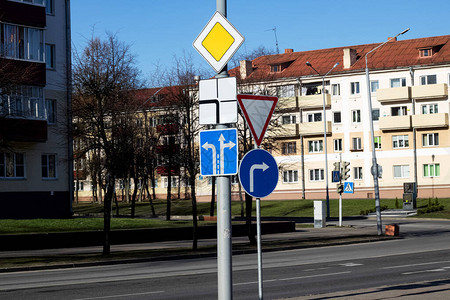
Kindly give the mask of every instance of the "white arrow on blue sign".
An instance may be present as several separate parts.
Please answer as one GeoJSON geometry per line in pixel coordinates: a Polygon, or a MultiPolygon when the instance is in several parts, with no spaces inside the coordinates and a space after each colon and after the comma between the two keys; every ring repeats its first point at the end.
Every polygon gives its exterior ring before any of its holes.
{"type": "Polygon", "coordinates": [[[200,133],[200,175],[205,176],[233,175],[237,173],[238,160],[237,129],[233,129],[225,129],[202,131],[200,133]]]}
{"type": "Polygon", "coordinates": [[[278,182],[278,166],[275,160],[271,154],[265,150],[261,149],[253,149],[244,156],[240,164],[239,171],[239,178],[242,186],[247,193],[253,197],[258,198],[262,198],[271,194],[275,188],[278,182]]]}

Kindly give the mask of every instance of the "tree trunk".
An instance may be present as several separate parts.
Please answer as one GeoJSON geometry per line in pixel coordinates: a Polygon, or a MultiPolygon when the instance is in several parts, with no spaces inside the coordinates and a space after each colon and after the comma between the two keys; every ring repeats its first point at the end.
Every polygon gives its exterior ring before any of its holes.
{"type": "Polygon", "coordinates": [[[134,184],[134,188],[131,200],[131,218],[135,218],[136,203],[136,199],[138,190],[138,186],[137,181],[138,181],[136,177],[133,178],[134,184]]]}
{"type": "Polygon", "coordinates": [[[104,200],[104,238],[103,251],[103,255],[109,255],[110,253],[110,238],[111,218],[111,214],[112,200],[114,189],[114,176],[113,176],[109,174],[108,175],[106,179],[106,192],[104,200]]]}
{"type": "Polygon", "coordinates": [[[256,244],[256,243],[255,233],[252,227],[252,197],[246,193],[245,195],[246,211],[246,224],[249,241],[252,244],[256,244]]]}
{"type": "Polygon", "coordinates": [[[190,179],[191,189],[192,208],[193,222],[193,250],[197,250],[198,246],[197,227],[198,229],[197,205],[195,191],[196,193],[195,186],[195,177],[192,178],[194,179],[190,179]]]}

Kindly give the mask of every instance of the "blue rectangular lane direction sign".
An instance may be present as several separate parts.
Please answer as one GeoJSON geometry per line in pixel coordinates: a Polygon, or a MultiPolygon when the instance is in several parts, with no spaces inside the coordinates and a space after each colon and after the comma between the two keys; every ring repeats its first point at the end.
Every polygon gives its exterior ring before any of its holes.
{"type": "Polygon", "coordinates": [[[210,176],[233,175],[237,174],[238,162],[237,129],[233,128],[234,129],[224,129],[201,131],[200,134],[200,174],[203,176],[210,176]]]}

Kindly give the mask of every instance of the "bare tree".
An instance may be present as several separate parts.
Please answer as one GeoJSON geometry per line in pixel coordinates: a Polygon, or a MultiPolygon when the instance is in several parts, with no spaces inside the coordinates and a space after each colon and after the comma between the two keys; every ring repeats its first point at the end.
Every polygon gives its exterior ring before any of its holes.
{"type": "Polygon", "coordinates": [[[123,165],[128,163],[129,137],[133,128],[130,123],[136,111],[136,106],[129,93],[139,87],[139,73],[135,65],[135,58],[130,52],[130,47],[122,42],[113,34],[107,34],[106,39],[92,38],[82,52],[74,54],[73,77],[73,109],[74,125],[83,129],[77,131],[78,137],[86,141],[83,145],[89,148],[84,151],[100,151],[104,172],[100,181],[105,183],[106,190],[104,201],[104,237],[103,254],[107,256],[110,252],[110,234],[111,210],[116,178],[120,177],[123,170],[123,165]]]}

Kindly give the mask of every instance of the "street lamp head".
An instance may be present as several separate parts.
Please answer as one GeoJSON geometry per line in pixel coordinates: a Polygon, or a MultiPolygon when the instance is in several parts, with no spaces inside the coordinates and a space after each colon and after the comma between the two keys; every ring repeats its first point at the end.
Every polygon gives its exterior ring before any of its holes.
{"type": "Polygon", "coordinates": [[[311,63],[308,61],[306,63],[307,66],[312,67],[311,63]]]}
{"type": "Polygon", "coordinates": [[[404,30],[399,34],[402,35],[410,30],[410,28],[408,28],[404,30]]]}
{"type": "Polygon", "coordinates": [[[333,67],[334,68],[338,66],[339,65],[338,61],[333,67]]]}

